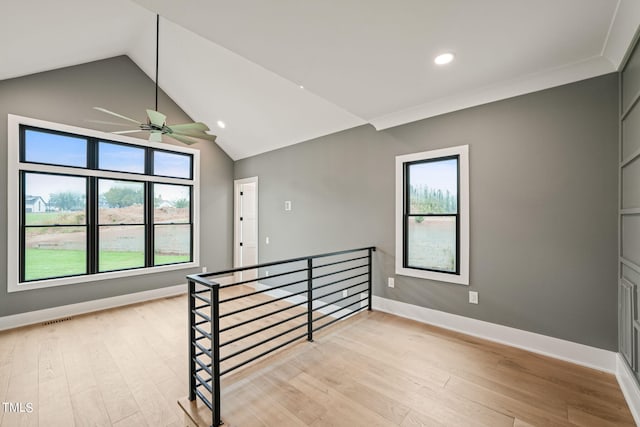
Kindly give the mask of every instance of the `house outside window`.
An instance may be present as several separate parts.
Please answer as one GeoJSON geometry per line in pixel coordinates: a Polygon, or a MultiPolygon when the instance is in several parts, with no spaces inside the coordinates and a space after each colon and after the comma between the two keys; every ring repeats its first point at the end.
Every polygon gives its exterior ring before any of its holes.
{"type": "Polygon", "coordinates": [[[469,195],[468,146],[461,146],[399,156],[396,157],[396,274],[468,285],[469,281],[469,195]]]}
{"type": "Polygon", "coordinates": [[[8,212],[9,248],[17,248],[8,252],[8,292],[195,267],[198,263],[199,150],[174,146],[10,115],[9,120],[8,195],[8,212]]]}

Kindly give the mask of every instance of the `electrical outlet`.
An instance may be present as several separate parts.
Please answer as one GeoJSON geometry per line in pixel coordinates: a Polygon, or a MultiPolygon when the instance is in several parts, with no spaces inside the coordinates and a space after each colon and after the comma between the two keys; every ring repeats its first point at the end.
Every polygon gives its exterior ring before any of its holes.
{"type": "Polygon", "coordinates": [[[343,297],[347,297],[348,295],[348,290],[346,289],[342,291],[342,295],[343,297]]]}
{"type": "Polygon", "coordinates": [[[469,303],[474,304],[478,304],[478,292],[476,291],[469,291],[469,303]]]}
{"type": "Polygon", "coordinates": [[[292,209],[292,202],[290,201],[285,201],[284,204],[284,210],[287,211],[291,211],[292,209]]]}
{"type": "Polygon", "coordinates": [[[265,243],[267,246],[270,242],[270,238],[267,236],[265,239],[265,243]]]}
{"type": "Polygon", "coordinates": [[[388,280],[388,287],[393,288],[395,287],[395,279],[391,277],[389,277],[388,280]]]}
{"type": "Polygon", "coordinates": [[[203,267],[202,268],[202,273],[206,273],[207,271],[207,267],[205,266],[203,267]]]}

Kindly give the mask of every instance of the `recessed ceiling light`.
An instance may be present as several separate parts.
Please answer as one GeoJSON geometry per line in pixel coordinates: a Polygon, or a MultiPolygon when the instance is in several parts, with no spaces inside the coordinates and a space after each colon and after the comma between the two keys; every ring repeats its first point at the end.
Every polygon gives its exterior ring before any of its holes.
{"type": "Polygon", "coordinates": [[[444,65],[449,63],[452,62],[455,56],[453,53],[448,52],[438,55],[434,60],[434,62],[438,65],[444,65]]]}
{"type": "Polygon", "coordinates": [[[226,125],[223,121],[219,120],[217,122],[217,126],[224,129],[226,126],[226,125]]]}

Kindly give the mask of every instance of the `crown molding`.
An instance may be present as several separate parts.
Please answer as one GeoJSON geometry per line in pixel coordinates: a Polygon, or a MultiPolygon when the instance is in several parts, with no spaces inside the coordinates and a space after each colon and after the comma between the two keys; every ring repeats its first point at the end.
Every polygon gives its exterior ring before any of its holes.
{"type": "Polygon", "coordinates": [[[633,43],[640,27],[640,1],[634,0],[619,0],[604,44],[602,50],[601,55],[609,60],[614,66],[616,70],[620,70],[624,63],[629,50],[633,43]]]}

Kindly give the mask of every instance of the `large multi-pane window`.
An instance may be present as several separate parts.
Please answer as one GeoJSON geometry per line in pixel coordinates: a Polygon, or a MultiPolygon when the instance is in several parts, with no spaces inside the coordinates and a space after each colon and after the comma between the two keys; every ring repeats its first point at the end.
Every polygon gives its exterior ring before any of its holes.
{"type": "Polygon", "coordinates": [[[79,128],[77,133],[16,122],[17,146],[15,150],[16,161],[12,168],[10,157],[10,174],[15,172],[17,212],[15,216],[17,233],[17,270],[10,279],[18,284],[17,288],[10,283],[9,290],[18,290],[48,283],[63,284],[100,278],[118,277],[113,273],[129,272],[134,274],[183,267],[195,262],[194,245],[196,181],[194,177],[195,149],[177,148],[125,138],[110,141],[107,134],[91,131],[85,136],[79,128]]]}
{"type": "Polygon", "coordinates": [[[397,220],[396,273],[457,283],[468,284],[468,173],[467,146],[463,146],[397,157],[397,220]]]}

